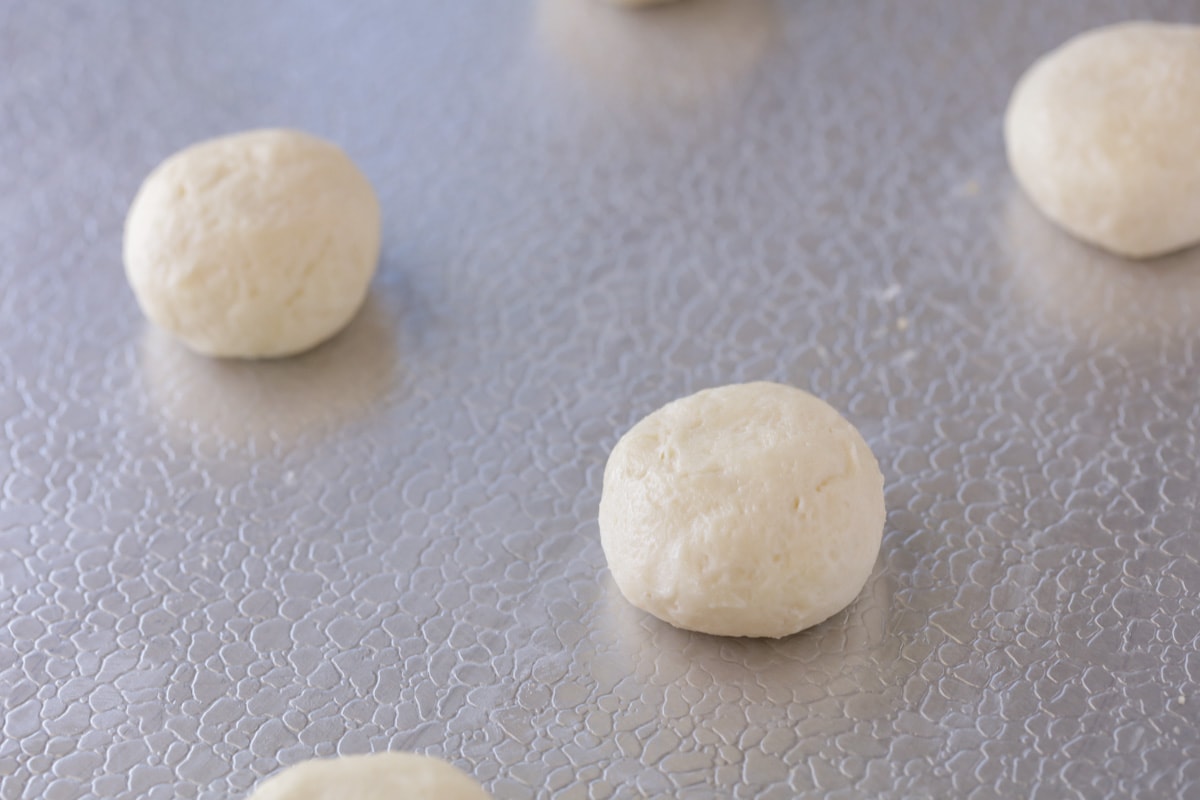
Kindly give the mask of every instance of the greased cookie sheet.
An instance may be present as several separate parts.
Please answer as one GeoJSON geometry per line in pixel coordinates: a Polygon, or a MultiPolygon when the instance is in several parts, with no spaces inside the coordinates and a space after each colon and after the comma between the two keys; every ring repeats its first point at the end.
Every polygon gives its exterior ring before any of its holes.
{"type": "Polygon", "coordinates": [[[1135,16],[1200,23],[1191,2],[914,3],[700,2],[647,25],[605,17],[583,1],[279,7],[270,3],[24,3],[0,11],[0,108],[0,431],[0,797],[241,797],[259,777],[309,756],[408,748],[451,759],[500,797],[1177,797],[1198,791],[1198,421],[1200,257],[1194,250],[1147,265],[1131,265],[1076,245],[1035,215],[1011,184],[999,124],[1013,81],[1035,57],[1083,29],[1135,16]],[[657,406],[706,386],[757,378],[793,383],[828,399],[859,427],[882,463],[889,513],[880,563],[860,600],[823,626],[779,642],[723,640],[675,631],[628,607],[605,574],[595,520],[604,458],[622,431],[657,406]],[[374,182],[384,209],[384,257],[367,308],[344,335],[305,357],[268,365],[196,359],[143,326],[120,270],[121,221],[140,179],[165,155],[200,138],[270,124],[292,125],[339,142],[374,182]]]}

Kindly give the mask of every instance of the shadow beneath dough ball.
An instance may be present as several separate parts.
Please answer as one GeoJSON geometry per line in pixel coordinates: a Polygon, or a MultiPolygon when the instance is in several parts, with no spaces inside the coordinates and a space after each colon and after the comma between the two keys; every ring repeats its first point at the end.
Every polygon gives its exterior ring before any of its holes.
{"type": "Polygon", "coordinates": [[[140,346],[140,370],[149,401],[176,436],[193,440],[211,438],[239,446],[286,444],[305,437],[327,435],[372,411],[397,381],[395,322],[378,299],[371,295],[345,330],[314,349],[289,358],[259,361],[215,359],[197,355],[157,327],[147,324],[140,346]]]}
{"type": "Polygon", "coordinates": [[[641,106],[696,106],[715,97],[735,86],[762,57],[776,33],[778,13],[771,0],[687,0],[637,9],[624,8],[599,0],[538,0],[536,26],[541,45],[610,100],[641,106]]]}
{"type": "Polygon", "coordinates": [[[1064,325],[1072,334],[1084,339],[1095,337],[1106,342],[1152,340],[1200,321],[1200,246],[1144,261],[1122,258],[1079,241],[1047,220],[1015,185],[1010,185],[1005,205],[1004,224],[1001,237],[1018,294],[1053,324],[1064,325]]]}
{"type": "Polygon", "coordinates": [[[629,671],[644,685],[661,686],[680,680],[689,685],[700,685],[709,680],[729,686],[757,685],[769,688],[774,684],[789,690],[805,680],[819,683],[852,672],[852,667],[870,664],[875,672],[886,672],[887,623],[892,586],[886,574],[875,573],[852,605],[816,626],[781,639],[721,637],[678,629],[630,605],[609,576],[606,582],[602,623],[616,643],[629,671]]]}

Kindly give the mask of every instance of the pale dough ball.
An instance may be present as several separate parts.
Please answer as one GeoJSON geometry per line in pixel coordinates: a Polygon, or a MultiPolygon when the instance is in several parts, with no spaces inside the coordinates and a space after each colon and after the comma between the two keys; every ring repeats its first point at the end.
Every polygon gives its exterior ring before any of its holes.
{"type": "Polygon", "coordinates": [[[1042,213],[1078,238],[1125,256],[1140,258],[1162,254],[1200,242],[1200,27],[1137,22],[1098,29],[1076,37],[1036,62],[1016,84],[1004,122],[1008,157],[1017,180],[1042,213]]]}
{"type": "Polygon", "coordinates": [[[654,115],[665,108],[682,108],[705,104],[741,86],[777,37],[780,27],[778,4],[765,0],[686,0],[643,9],[619,9],[604,0],[538,0],[536,26],[539,41],[566,69],[582,78],[606,105],[612,102],[654,115]]]}
{"type": "Polygon", "coordinates": [[[380,247],[380,209],[368,180],[337,146],[298,131],[260,130],[209,140],[183,150],[164,161],[144,181],[127,216],[124,241],[126,274],[145,316],[198,352],[209,356],[254,358],[286,356],[311,348],[342,330],[361,306],[377,264],[380,247]]]}
{"type": "Polygon", "coordinates": [[[624,596],[634,605],[677,627],[719,635],[762,637],[783,637],[821,622],[851,603],[866,583],[878,555],[885,516],[882,475],[870,449],[856,429],[828,404],[799,389],[760,381],[706,390],[669,404],[643,419],[620,439],[606,464],[599,514],[601,541],[612,576],[624,596]]]}
{"type": "Polygon", "coordinates": [[[441,800],[490,800],[490,796],[473,779],[449,764],[438,759],[414,754],[389,752],[371,755],[309,760],[292,766],[267,779],[250,795],[249,800],[390,800],[427,798],[441,800]]]}
{"type": "Polygon", "coordinates": [[[674,2],[677,0],[606,0],[612,4],[627,7],[641,7],[654,5],[658,5],[670,2],[674,2]]]}

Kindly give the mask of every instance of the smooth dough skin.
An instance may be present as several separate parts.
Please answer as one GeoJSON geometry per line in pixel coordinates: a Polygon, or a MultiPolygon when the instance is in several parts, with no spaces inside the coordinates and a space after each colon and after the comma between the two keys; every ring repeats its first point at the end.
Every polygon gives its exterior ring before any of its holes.
{"type": "Polygon", "coordinates": [[[1076,237],[1126,257],[1143,258],[1167,253],[1200,242],[1200,27],[1137,22],[1098,29],[1076,37],[1036,62],[1017,83],[1004,121],[1009,163],[1020,185],[1043,214],[1076,237]]]}
{"type": "Polygon", "coordinates": [[[879,552],[885,515],[882,474],[870,449],[856,429],[828,404],[797,388],[761,382],[712,388],[671,403],[644,418],[620,439],[606,464],[599,514],[601,541],[616,586],[632,604],[677,627],[717,635],[780,638],[819,623],[849,605],[865,585],[879,552]]]}
{"type": "Polygon", "coordinates": [[[311,760],[291,766],[266,780],[250,796],[248,800],[489,800],[490,796],[474,780],[446,762],[435,758],[405,753],[383,753],[371,755],[311,760]]]}
{"type": "Polygon", "coordinates": [[[124,259],[127,276],[145,316],[201,354],[220,357],[264,358],[288,356],[311,348],[341,331],[361,306],[377,264],[380,246],[380,209],[371,185],[348,157],[335,145],[298,131],[258,130],[202,142],[169,157],[144,180],[127,216],[124,240],[124,259]]]}

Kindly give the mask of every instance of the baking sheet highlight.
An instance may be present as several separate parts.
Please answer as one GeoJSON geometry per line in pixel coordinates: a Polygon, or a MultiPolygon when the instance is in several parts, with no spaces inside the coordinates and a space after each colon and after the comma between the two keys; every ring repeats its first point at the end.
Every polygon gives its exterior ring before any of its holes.
{"type": "Polygon", "coordinates": [[[1034,214],[1007,177],[999,121],[1013,82],[1029,62],[1077,31],[1134,16],[1200,23],[1191,2],[830,3],[708,0],[620,18],[585,1],[301,4],[282,16],[274,3],[16,3],[0,11],[0,287],[0,797],[238,798],[262,776],[308,757],[398,748],[448,757],[501,797],[1183,797],[1200,792],[1200,582],[1199,253],[1134,266],[1071,242],[1034,214]],[[673,630],[626,605],[607,578],[595,522],[604,457],[625,428],[668,400],[711,385],[757,378],[793,383],[826,398],[860,427],[886,473],[889,516],[877,570],[857,603],[823,625],[782,641],[725,640],[673,630]],[[121,273],[121,223],[139,181],[165,155],[200,138],[268,124],[298,127],[339,142],[373,180],[385,211],[383,261],[367,307],[344,335],[311,354],[273,364],[216,363],[192,356],[144,325],[121,273]]]}

